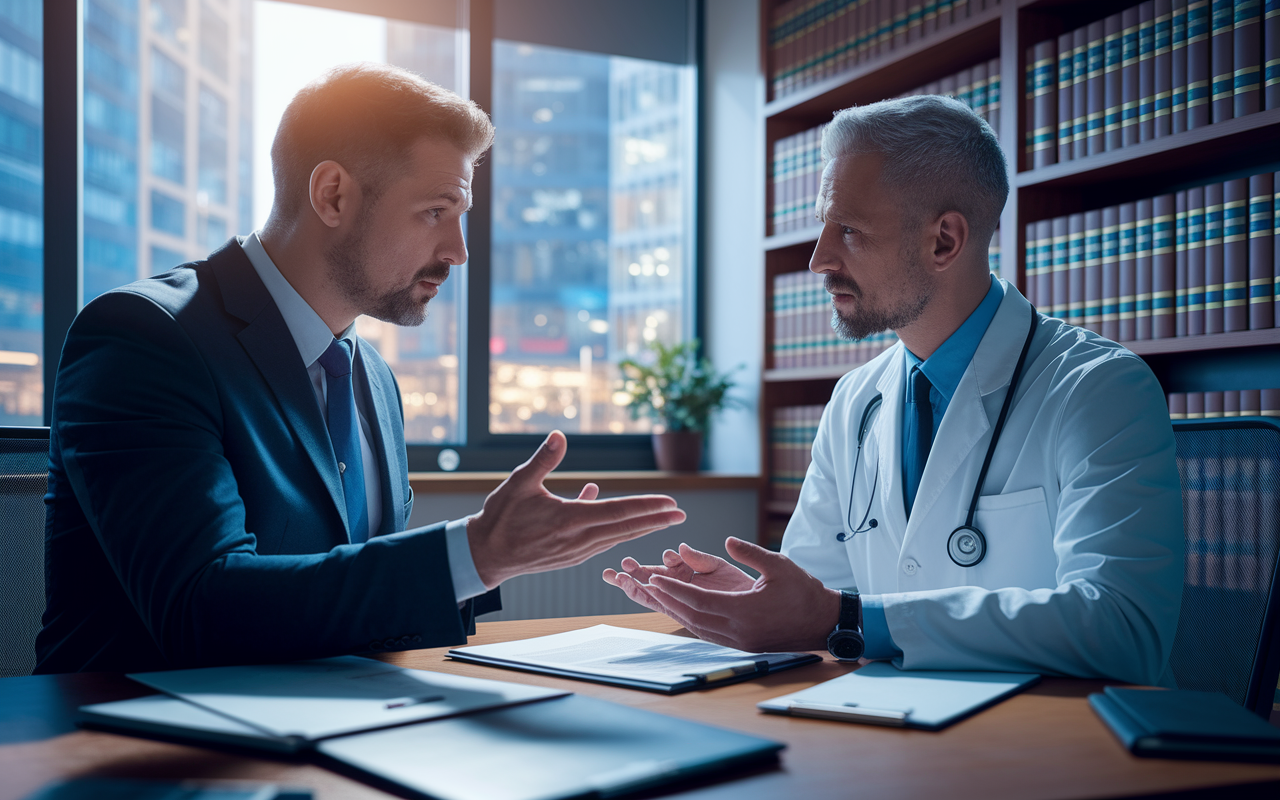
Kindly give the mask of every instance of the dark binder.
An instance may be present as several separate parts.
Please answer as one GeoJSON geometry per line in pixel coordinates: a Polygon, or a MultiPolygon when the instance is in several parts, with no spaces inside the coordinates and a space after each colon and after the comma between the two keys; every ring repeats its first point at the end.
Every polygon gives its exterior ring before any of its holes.
{"type": "Polygon", "coordinates": [[[1187,100],[1187,127],[1191,129],[1205,126],[1212,121],[1211,104],[1211,55],[1210,38],[1211,28],[1209,0],[1189,0],[1187,14],[1187,47],[1188,69],[1187,100]]]}
{"type": "Polygon", "coordinates": [[[1187,100],[1188,66],[1187,0],[1172,0],[1171,39],[1171,132],[1179,133],[1187,130],[1187,100]]]}
{"type": "Polygon", "coordinates": [[[1205,333],[1220,333],[1224,331],[1223,302],[1224,259],[1223,224],[1223,184],[1215,183],[1205,186],[1205,288],[1204,295],[1205,317],[1205,333]]]}
{"type": "Polygon", "coordinates": [[[1233,31],[1234,15],[1233,0],[1212,0],[1211,11],[1211,94],[1212,122],[1219,122],[1233,118],[1234,98],[1234,76],[1233,31]]]}
{"type": "Polygon", "coordinates": [[[1128,751],[1141,757],[1243,761],[1280,762],[1280,731],[1220,693],[1184,690],[1132,689],[1106,687],[1103,693],[1089,695],[1090,705],[1128,751]]]}
{"type": "Polygon", "coordinates": [[[1223,231],[1224,271],[1223,276],[1223,303],[1224,331],[1249,330],[1249,180],[1245,177],[1224,182],[1223,231]]]}
{"type": "Polygon", "coordinates": [[[1176,197],[1171,194],[1156,196],[1153,202],[1152,255],[1151,338],[1168,338],[1176,335],[1175,306],[1176,276],[1175,234],[1176,216],[1176,197]]]}
{"type": "Polygon", "coordinates": [[[1139,39],[1140,19],[1138,5],[1124,10],[1121,14],[1122,20],[1122,34],[1121,41],[1122,55],[1121,140],[1122,146],[1129,146],[1139,142],[1139,129],[1138,124],[1140,93],[1139,80],[1140,76],[1139,63],[1140,50],[1139,39]]]}
{"type": "Polygon", "coordinates": [[[1261,52],[1262,46],[1261,13],[1261,0],[1235,0],[1234,11],[1233,43],[1234,77],[1233,111],[1235,118],[1261,111],[1261,52]]]}

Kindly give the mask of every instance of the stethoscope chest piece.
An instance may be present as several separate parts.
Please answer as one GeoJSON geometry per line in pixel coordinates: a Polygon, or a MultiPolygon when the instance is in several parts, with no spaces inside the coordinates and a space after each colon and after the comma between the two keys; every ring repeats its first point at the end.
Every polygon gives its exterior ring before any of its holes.
{"type": "Polygon", "coordinates": [[[987,547],[984,535],[976,527],[966,525],[956,528],[950,535],[947,545],[948,554],[954,563],[962,567],[972,567],[982,561],[985,556],[987,547]]]}

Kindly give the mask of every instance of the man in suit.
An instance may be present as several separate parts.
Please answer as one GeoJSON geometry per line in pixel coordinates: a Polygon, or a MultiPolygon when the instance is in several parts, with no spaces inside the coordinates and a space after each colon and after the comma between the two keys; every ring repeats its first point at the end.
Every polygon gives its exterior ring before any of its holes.
{"type": "Polygon", "coordinates": [[[284,114],[271,152],[277,197],[263,231],[230,241],[206,260],[110,291],[87,305],[72,325],[63,349],[54,392],[47,525],[47,607],[37,644],[38,672],[147,670],[294,659],[462,644],[477,614],[499,608],[497,586],[512,576],[575,564],[617,543],[684,520],[673,500],[659,495],[600,500],[589,483],[575,501],[553,497],[541,484],[567,449],[564,435],[556,431],[469,518],[405,531],[412,507],[399,390],[389,366],[353,330],[360,313],[401,325],[418,325],[451,267],[467,260],[461,218],[469,206],[473,165],[492,143],[493,127],[478,106],[402,70],[374,64],[338,68],[298,93],[284,114]]]}

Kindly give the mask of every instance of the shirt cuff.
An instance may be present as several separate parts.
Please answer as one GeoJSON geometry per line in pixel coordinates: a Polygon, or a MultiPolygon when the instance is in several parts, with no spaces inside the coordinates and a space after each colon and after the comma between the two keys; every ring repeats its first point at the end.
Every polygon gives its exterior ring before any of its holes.
{"type": "Polygon", "coordinates": [[[875,660],[890,659],[902,655],[902,651],[894,644],[887,625],[882,595],[861,595],[863,623],[864,646],[864,658],[875,660]]]}
{"type": "MultiPolygon", "coordinates": [[[[457,600],[460,604],[474,597],[484,594],[488,591],[477,572],[471,554],[466,526],[469,517],[449,522],[445,529],[448,563],[457,600]]],[[[883,610],[880,617],[883,623],[883,610]]]]}

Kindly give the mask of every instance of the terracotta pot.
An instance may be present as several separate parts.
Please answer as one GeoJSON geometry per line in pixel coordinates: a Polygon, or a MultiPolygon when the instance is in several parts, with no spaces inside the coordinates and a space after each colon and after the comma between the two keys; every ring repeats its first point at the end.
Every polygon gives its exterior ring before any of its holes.
{"type": "Polygon", "coordinates": [[[658,469],[663,471],[696,472],[700,466],[702,454],[702,433],[692,431],[668,431],[663,433],[656,433],[652,435],[653,448],[658,469]]]}

